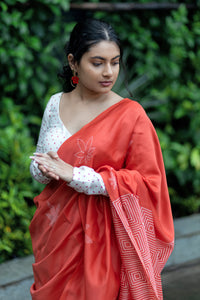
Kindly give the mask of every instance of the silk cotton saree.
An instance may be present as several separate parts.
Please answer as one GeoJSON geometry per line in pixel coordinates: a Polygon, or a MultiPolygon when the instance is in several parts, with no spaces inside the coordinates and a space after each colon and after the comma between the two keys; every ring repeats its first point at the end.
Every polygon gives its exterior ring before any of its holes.
{"type": "Polygon", "coordinates": [[[106,110],[63,143],[58,151],[58,155],[66,162],[77,167],[84,165],[92,168],[102,176],[109,196],[97,195],[88,195],[77,192],[61,180],[57,181],[52,180],[34,200],[37,208],[30,227],[35,263],[33,264],[34,282],[31,288],[32,300],[78,300],[141,300],[162,299],[161,272],[173,249],[174,229],[163,161],[159,142],[154,127],[141,106],[136,102],[129,99],[123,99],[106,110]]]}

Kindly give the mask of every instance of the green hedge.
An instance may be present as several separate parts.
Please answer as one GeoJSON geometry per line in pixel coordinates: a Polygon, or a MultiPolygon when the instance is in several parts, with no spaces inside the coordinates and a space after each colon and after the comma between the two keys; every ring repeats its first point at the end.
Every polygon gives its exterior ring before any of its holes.
{"type": "Polygon", "coordinates": [[[0,41],[0,51],[1,71],[0,86],[2,95],[0,105],[1,112],[0,121],[0,230],[0,262],[16,256],[23,256],[32,253],[31,241],[28,228],[31,219],[35,210],[33,203],[33,197],[40,192],[43,186],[31,179],[29,171],[30,160],[29,156],[34,152],[42,115],[45,105],[51,94],[56,92],[62,88],[57,80],[57,74],[63,62],[63,47],[66,40],[67,40],[73,24],[69,19],[66,22],[64,13],[68,10],[69,5],[67,1],[56,0],[52,1],[45,0],[41,1],[22,1],[8,0],[0,3],[0,30],[1,34],[0,41]]]}
{"type": "MultiPolygon", "coordinates": [[[[28,227],[34,212],[33,197],[42,189],[42,185],[31,179],[29,171],[29,156],[34,151],[44,107],[52,94],[61,90],[61,86],[57,78],[57,74],[61,68],[64,61],[63,47],[76,20],[87,15],[102,18],[112,23],[122,40],[129,87],[135,98],[143,105],[156,127],[160,140],[164,158],[174,216],[184,216],[199,211],[200,203],[200,87],[200,74],[199,70],[200,62],[200,14],[198,10],[187,11],[183,4],[178,10],[170,11],[152,11],[121,13],[110,13],[100,12],[94,13],[68,12],[69,1],[63,0],[18,1],[12,0],[0,2],[0,54],[1,68],[0,86],[2,95],[0,105],[1,110],[0,125],[0,262],[13,257],[26,255],[32,252],[30,237],[28,227]]],[[[124,81],[124,76],[122,72],[115,90],[127,97],[124,81]]]]}

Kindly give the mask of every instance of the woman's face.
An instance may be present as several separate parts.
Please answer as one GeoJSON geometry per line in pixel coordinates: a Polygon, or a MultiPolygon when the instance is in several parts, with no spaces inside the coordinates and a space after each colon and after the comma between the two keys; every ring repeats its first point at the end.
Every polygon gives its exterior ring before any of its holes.
{"type": "Polygon", "coordinates": [[[95,45],[90,48],[89,51],[84,54],[81,59],[80,63],[76,66],[76,70],[79,78],[79,82],[78,86],[89,91],[93,93],[106,93],[110,91],[115,83],[117,79],[119,72],[120,50],[115,42],[105,41],[101,41],[95,45]]]}

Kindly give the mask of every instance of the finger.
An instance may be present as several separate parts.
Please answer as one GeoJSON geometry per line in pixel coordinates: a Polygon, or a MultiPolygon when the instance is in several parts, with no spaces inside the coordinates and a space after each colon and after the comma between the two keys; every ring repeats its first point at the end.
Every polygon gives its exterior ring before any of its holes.
{"type": "Polygon", "coordinates": [[[44,153],[40,153],[34,152],[33,155],[36,156],[42,156],[43,154],[44,153]]]}
{"type": "Polygon", "coordinates": [[[46,168],[42,165],[38,165],[38,169],[43,172],[46,172],[46,168]]]}
{"type": "Polygon", "coordinates": [[[46,168],[45,161],[46,160],[43,160],[40,158],[34,156],[30,156],[29,158],[36,162],[38,165],[39,170],[41,166],[42,168],[42,165],[45,169],[46,168]]]}
{"type": "Polygon", "coordinates": [[[57,152],[50,151],[47,153],[51,158],[56,159],[60,158],[59,157],[57,153],[57,152]]]}
{"type": "Polygon", "coordinates": [[[42,173],[47,173],[48,171],[46,167],[42,165],[39,165],[38,167],[40,171],[44,172],[42,173]]]}
{"type": "Polygon", "coordinates": [[[48,172],[47,175],[48,173],[48,177],[50,177],[56,180],[59,180],[60,179],[59,176],[52,172],[48,172]]]}
{"type": "Polygon", "coordinates": [[[34,156],[29,156],[30,159],[35,160],[36,157],[34,156]]]}
{"type": "Polygon", "coordinates": [[[43,158],[47,157],[45,158],[49,157],[47,153],[39,153],[35,152],[34,154],[33,152],[34,157],[45,157],[43,158]]]}
{"type": "Polygon", "coordinates": [[[45,168],[43,165],[39,165],[38,167],[44,176],[49,177],[54,179],[59,180],[59,176],[53,172],[54,170],[54,168],[49,168],[45,166],[45,168]]]}
{"type": "Polygon", "coordinates": [[[34,157],[31,159],[35,160],[36,163],[43,165],[43,166],[48,167],[49,162],[49,158],[47,157],[34,157]]]}
{"type": "Polygon", "coordinates": [[[44,164],[44,158],[43,157],[33,156],[29,156],[29,158],[33,160],[37,163],[40,164],[44,164]]]}
{"type": "Polygon", "coordinates": [[[49,171],[47,169],[40,165],[40,167],[38,167],[41,172],[42,172],[43,176],[49,177],[48,173],[49,171]]]}
{"type": "Polygon", "coordinates": [[[44,165],[43,167],[45,171],[46,172],[50,172],[55,173],[56,168],[52,166],[48,166],[44,165]]]}

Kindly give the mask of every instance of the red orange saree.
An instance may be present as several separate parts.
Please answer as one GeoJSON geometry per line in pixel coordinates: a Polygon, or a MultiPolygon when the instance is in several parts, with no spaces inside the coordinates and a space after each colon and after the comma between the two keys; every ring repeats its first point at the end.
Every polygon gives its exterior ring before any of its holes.
{"type": "Polygon", "coordinates": [[[100,173],[104,181],[109,197],[98,195],[89,196],[75,191],[62,181],[53,181],[48,184],[40,195],[34,199],[37,209],[30,226],[35,262],[33,266],[35,283],[31,287],[32,300],[78,300],[139,300],[162,299],[162,290],[160,274],[166,262],[172,251],[174,234],[172,217],[164,167],[159,142],[152,124],[143,109],[138,103],[128,99],[124,99],[109,108],[63,143],[58,152],[61,159],[74,166],[86,165],[100,173]]]}

